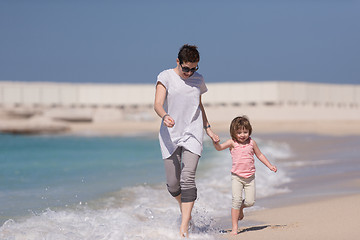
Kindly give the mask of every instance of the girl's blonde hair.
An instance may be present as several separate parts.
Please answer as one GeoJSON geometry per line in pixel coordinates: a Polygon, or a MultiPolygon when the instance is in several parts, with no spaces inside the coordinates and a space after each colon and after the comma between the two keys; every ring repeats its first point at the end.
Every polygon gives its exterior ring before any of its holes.
{"type": "Polygon", "coordinates": [[[230,134],[232,138],[232,139],[236,139],[236,134],[237,130],[244,128],[245,129],[249,131],[249,136],[251,135],[252,131],[252,127],[249,120],[247,116],[243,115],[245,116],[240,116],[233,119],[230,126],[230,134]]]}

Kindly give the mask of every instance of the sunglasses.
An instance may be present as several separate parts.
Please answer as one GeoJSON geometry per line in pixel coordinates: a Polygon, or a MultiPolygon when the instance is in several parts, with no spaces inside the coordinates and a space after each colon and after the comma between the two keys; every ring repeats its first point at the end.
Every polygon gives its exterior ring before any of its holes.
{"type": "Polygon", "coordinates": [[[199,68],[198,64],[195,68],[184,67],[180,64],[181,67],[183,72],[187,72],[186,73],[191,71],[192,72],[196,72],[199,68]]]}

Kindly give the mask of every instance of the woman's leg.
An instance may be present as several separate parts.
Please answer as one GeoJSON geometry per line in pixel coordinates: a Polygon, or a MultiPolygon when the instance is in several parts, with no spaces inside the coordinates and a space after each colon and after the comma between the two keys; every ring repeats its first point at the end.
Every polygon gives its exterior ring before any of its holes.
{"type": "Polygon", "coordinates": [[[167,188],[170,194],[177,200],[179,204],[180,210],[181,212],[181,191],[180,184],[181,164],[181,148],[177,148],[175,152],[168,158],[164,159],[164,163],[166,175],[167,183],[167,188]]]}
{"type": "Polygon", "coordinates": [[[192,209],[194,205],[194,201],[190,202],[183,202],[182,205],[182,219],[180,229],[180,235],[183,237],[188,237],[188,233],[189,223],[191,219],[191,215],[192,209]]]}
{"type": "Polygon", "coordinates": [[[195,176],[198,163],[200,156],[189,151],[183,148],[182,155],[182,168],[180,182],[181,187],[182,217],[182,221],[180,231],[181,236],[188,236],[188,230],[189,222],[191,218],[191,214],[194,203],[197,197],[197,190],[195,182],[195,176]]]}
{"type": "Polygon", "coordinates": [[[197,168],[198,163],[200,156],[189,151],[183,148],[182,151],[181,173],[180,180],[181,192],[182,196],[181,198],[182,202],[191,202],[196,200],[197,196],[197,190],[195,180],[195,176],[197,168]]]}

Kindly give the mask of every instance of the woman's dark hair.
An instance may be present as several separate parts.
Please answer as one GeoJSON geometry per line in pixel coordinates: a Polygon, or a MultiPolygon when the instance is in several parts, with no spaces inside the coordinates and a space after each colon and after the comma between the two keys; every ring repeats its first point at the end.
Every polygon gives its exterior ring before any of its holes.
{"type": "Polygon", "coordinates": [[[178,58],[180,62],[180,64],[188,62],[192,62],[192,63],[201,61],[200,60],[200,55],[197,49],[197,47],[198,46],[185,44],[180,49],[178,54],[178,58]]]}

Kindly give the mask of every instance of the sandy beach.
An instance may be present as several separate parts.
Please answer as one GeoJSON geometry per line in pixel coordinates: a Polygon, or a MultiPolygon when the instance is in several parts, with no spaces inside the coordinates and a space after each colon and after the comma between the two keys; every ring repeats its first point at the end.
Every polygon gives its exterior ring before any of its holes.
{"type": "MultiPolygon", "coordinates": [[[[250,226],[239,228],[240,232],[237,236],[223,235],[224,239],[246,239],[250,240],[267,239],[332,239],[357,239],[360,233],[360,209],[359,204],[360,198],[360,194],[355,195],[341,196],[330,196],[321,200],[317,200],[301,204],[253,212],[247,215],[247,221],[252,221],[257,223],[250,226]]],[[[359,182],[353,182],[359,185],[359,182]]]]}

